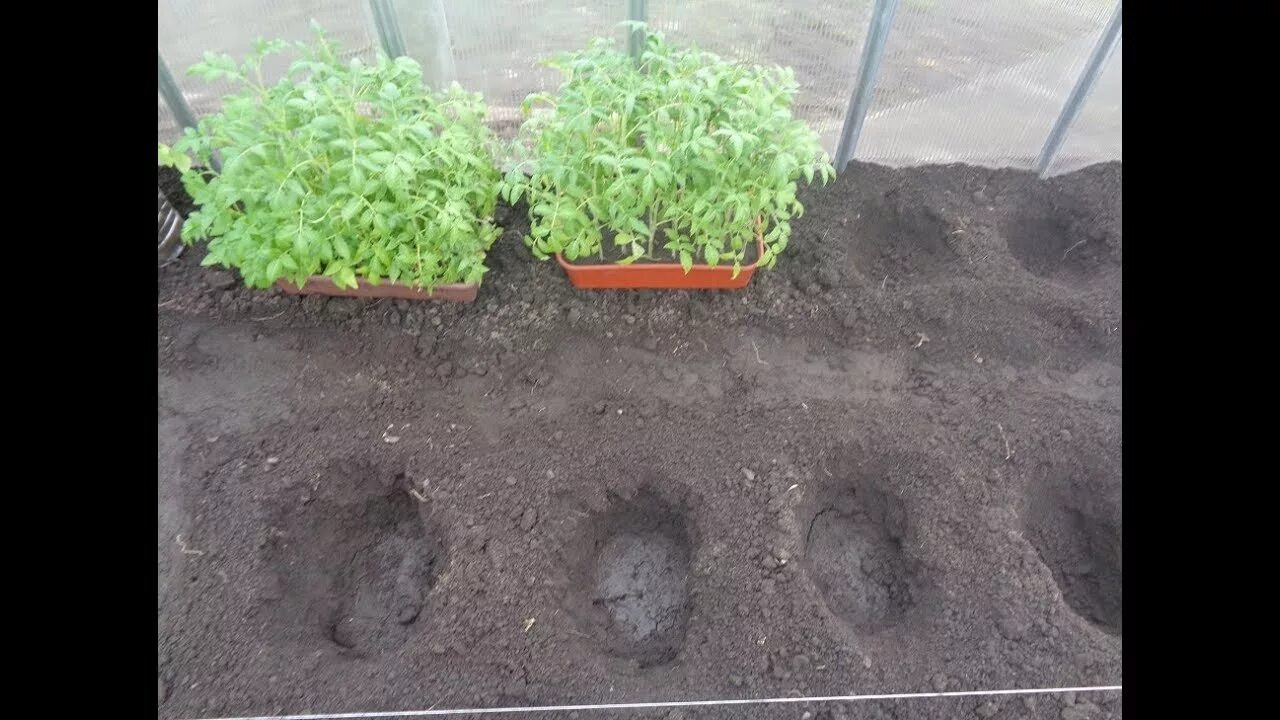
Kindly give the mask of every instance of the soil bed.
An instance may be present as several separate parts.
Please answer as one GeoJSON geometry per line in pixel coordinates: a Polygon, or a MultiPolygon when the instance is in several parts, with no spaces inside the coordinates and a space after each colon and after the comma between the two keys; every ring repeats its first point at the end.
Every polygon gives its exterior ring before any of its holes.
{"type": "MultiPolygon", "coordinates": [[[[1029,173],[954,165],[897,170],[856,163],[831,186],[802,193],[806,211],[778,265],[734,292],[575,292],[554,262],[535,262],[522,244],[526,207],[498,209],[503,228],[476,302],[468,305],[287,295],[246,289],[234,273],[198,266],[204,250],[193,248],[158,271],[159,454],[158,629],[160,719],[296,713],[1121,684],[1121,165],[1110,163],[1042,182],[1029,173]]],[[[1121,717],[1119,695],[1071,696],[637,711],[633,718],[820,718],[1121,717]]]]}

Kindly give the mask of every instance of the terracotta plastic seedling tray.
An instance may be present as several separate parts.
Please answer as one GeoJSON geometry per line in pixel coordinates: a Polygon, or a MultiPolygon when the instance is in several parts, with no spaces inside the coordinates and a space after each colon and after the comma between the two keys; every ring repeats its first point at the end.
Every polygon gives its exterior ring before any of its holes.
{"type": "MultiPolygon", "coordinates": [[[[556,258],[574,287],[581,289],[742,289],[749,283],[758,265],[758,260],[749,265],[743,265],[737,277],[733,277],[733,264],[724,264],[713,267],[702,264],[694,264],[687,274],[679,263],[636,263],[628,265],[610,264],[572,264],[557,253],[556,258]]],[[[764,255],[764,243],[758,240],[758,258],[764,255]]]]}
{"type": "Polygon", "coordinates": [[[471,303],[476,299],[479,285],[475,284],[448,284],[435,286],[432,292],[395,282],[385,281],[376,286],[361,278],[357,278],[357,287],[353,289],[347,288],[340,288],[329,278],[321,276],[312,276],[301,289],[286,280],[278,280],[276,284],[288,294],[316,294],[342,297],[450,301],[471,303]]]}

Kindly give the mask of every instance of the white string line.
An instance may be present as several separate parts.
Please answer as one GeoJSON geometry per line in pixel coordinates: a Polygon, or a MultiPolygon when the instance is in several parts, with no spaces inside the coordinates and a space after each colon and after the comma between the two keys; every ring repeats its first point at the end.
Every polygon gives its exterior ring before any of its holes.
{"type": "Polygon", "coordinates": [[[1046,694],[1121,691],[1122,685],[1109,686],[958,691],[923,693],[905,693],[804,697],[758,698],[572,705],[461,709],[434,709],[410,711],[392,711],[240,717],[230,718],[210,718],[204,720],[359,720],[373,718],[396,718],[480,714],[558,712],[592,710],[610,710],[733,705],[834,702],[939,698],[948,697],[1046,694]]]}

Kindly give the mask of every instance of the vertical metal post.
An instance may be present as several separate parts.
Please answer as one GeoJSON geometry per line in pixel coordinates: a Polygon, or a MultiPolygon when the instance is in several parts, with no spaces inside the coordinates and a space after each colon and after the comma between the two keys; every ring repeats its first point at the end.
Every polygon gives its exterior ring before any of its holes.
{"type": "Polygon", "coordinates": [[[158,51],[158,90],[178,122],[183,127],[189,127],[193,128],[197,126],[197,120],[163,58],[158,51]]]}
{"type": "MultiPolygon", "coordinates": [[[[628,39],[628,53],[638,64],[646,43],[645,33],[641,30],[634,30],[629,32],[628,39]]],[[[648,0],[628,0],[628,19],[637,22],[647,22],[648,16],[648,0]]]]}
{"type": "Polygon", "coordinates": [[[873,8],[856,83],[845,118],[836,152],[834,168],[841,173],[854,155],[866,115],[872,102],[876,80],[897,5],[899,0],[876,0],[873,8]]]}
{"type": "Polygon", "coordinates": [[[1065,140],[1068,130],[1077,117],[1121,38],[1121,8],[1122,2],[1118,1],[1111,17],[1074,87],[1067,98],[1061,111],[1050,132],[1037,161],[1036,172],[1041,178],[1045,177],[1053,161],[1065,140]]]}
{"type": "Polygon", "coordinates": [[[402,53],[419,61],[423,68],[424,80],[428,87],[439,90],[458,79],[448,23],[443,0],[414,0],[400,3],[397,11],[394,3],[389,3],[390,15],[402,44],[402,53]]]}
{"type": "Polygon", "coordinates": [[[370,0],[376,28],[384,51],[389,57],[394,58],[404,55],[404,42],[399,30],[394,8],[390,0],[370,0]]]}
{"type": "MultiPolygon", "coordinates": [[[[158,90],[173,114],[178,123],[185,128],[196,128],[198,124],[197,120],[163,58],[158,51],[158,90]]],[[[215,171],[221,172],[221,160],[216,152],[211,156],[210,164],[215,171]]]]}

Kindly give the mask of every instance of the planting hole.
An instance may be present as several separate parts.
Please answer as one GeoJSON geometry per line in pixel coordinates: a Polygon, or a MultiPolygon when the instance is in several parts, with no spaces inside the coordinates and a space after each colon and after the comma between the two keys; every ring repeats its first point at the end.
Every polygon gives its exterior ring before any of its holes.
{"type": "Polygon", "coordinates": [[[280,582],[279,612],[292,626],[302,619],[306,627],[317,628],[322,636],[341,649],[363,655],[394,648],[409,639],[412,627],[425,612],[427,598],[445,557],[443,545],[418,516],[418,504],[403,491],[369,484],[379,490],[374,496],[344,501],[319,499],[298,509],[285,510],[277,525],[284,530],[268,544],[268,560],[280,582]]]}
{"type": "Polygon", "coordinates": [[[1005,240],[1010,254],[1028,271],[1037,276],[1071,284],[1084,282],[1104,267],[1119,265],[1112,255],[1106,232],[1082,222],[1075,221],[1045,201],[1039,201],[1020,206],[1009,219],[998,227],[1005,240]]]}
{"type": "Polygon", "coordinates": [[[808,517],[809,521],[805,537],[804,564],[830,611],[858,632],[873,634],[899,625],[916,604],[920,584],[914,562],[903,551],[906,530],[905,511],[895,497],[881,490],[873,475],[854,481],[842,480],[838,461],[831,469],[838,482],[824,494],[820,494],[808,517]]]}
{"type": "Polygon", "coordinates": [[[857,225],[857,238],[850,248],[850,262],[854,270],[870,281],[888,277],[897,282],[916,282],[928,279],[951,267],[958,256],[953,246],[956,236],[950,234],[949,226],[935,210],[927,205],[906,203],[897,191],[890,191],[881,200],[862,210],[857,225]]]}
{"type": "Polygon", "coordinates": [[[1068,473],[1048,472],[1031,487],[1023,514],[1025,535],[1051,572],[1066,604],[1077,614],[1109,634],[1120,636],[1122,618],[1121,527],[1119,502],[1107,499],[1116,497],[1118,486],[1100,487],[1078,470],[1068,473]]]}
{"type": "Polygon", "coordinates": [[[581,574],[589,596],[580,606],[580,615],[590,635],[599,639],[610,653],[636,660],[641,667],[659,665],[674,659],[683,644],[690,607],[688,584],[691,545],[683,516],[652,493],[642,491],[633,501],[615,501],[615,507],[595,519],[590,530],[590,561],[581,574]]]}

